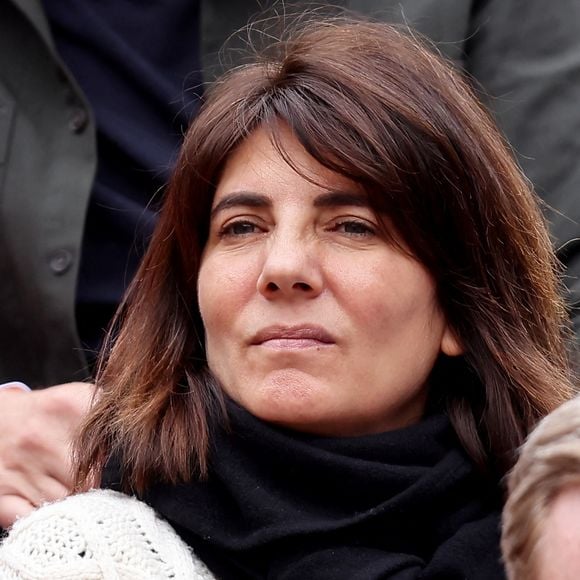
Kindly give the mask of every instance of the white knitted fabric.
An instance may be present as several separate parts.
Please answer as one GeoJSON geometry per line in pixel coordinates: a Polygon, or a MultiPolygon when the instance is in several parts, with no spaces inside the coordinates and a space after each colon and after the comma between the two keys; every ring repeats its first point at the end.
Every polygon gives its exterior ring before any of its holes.
{"type": "Polygon", "coordinates": [[[109,490],[94,490],[40,507],[28,516],[17,521],[0,547],[0,579],[5,580],[147,580],[214,580],[213,576],[184,543],[169,524],[158,517],[150,507],[134,498],[109,490]]]}

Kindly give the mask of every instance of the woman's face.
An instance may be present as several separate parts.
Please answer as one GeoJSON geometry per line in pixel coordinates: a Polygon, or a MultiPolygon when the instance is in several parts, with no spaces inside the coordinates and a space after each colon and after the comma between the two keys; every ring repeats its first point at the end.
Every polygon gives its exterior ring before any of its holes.
{"type": "Polygon", "coordinates": [[[404,426],[419,420],[425,405],[427,378],[440,351],[455,355],[461,351],[436,303],[434,282],[421,264],[398,251],[379,234],[378,219],[368,206],[360,186],[327,169],[310,157],[288,130],[282,136],[282,146],[302,173],[312,178],[316,184],[301,176],[282,159],[264,130],[257,130],[229,157],[213,201],[209,239],[203,255],[198,284],[200,310],[205,328],[208,365],[229,396],[257,417],[301,431],[338,436],[370,434],[404,426]]]}

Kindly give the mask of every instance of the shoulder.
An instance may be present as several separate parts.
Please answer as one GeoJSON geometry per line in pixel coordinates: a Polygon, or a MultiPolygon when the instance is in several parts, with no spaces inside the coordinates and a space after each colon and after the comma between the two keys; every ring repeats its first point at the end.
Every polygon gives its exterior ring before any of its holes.
{"type": "Polygon", "coordinates": [[[195,556],[168,523],[163,520],[148,506],[135,498],[110,490],[95,490],[43,506],[28,516],[17,521],[0,547],[0,579],[46,578],[70,578],[89,577],[97,579],[116,578],[120,575],[127,578],[136,578],[212,580],[213,576],[195,556]]]}

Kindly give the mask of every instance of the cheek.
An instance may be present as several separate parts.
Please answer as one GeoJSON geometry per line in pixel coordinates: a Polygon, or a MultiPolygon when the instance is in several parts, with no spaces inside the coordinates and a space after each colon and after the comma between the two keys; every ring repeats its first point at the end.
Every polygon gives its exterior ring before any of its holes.
{"type": "Polygon", "coordinates": [[[382,259],[360,270],[356,276],[351,276],[351,282],[342,284],[343,304],[366,335],[367,340],[372,343],[376,341],[398,343],[402,341],[408,342],[437,341],[444,325],[443,317],[437,305],[434,284],[429,274],[418,264],[406,258],[393,257],[389,260],[382,259]]]}
{"type": "MultiPolygon", "coordinates": [[[[435,296],[435,288],[430,276],[421,266],[406,258],[395,256],[368,264],[357,272],[351,273],[350,280],[343,284],[343,292],[349,295],[348,301],[357,307],[362,316],[366,318],[371,325],[379,319],[387,318],[392,319],[407,318],[434,312],[436,303],[435,296]]],[[[344,275],[340,277],[343,281],[348,278],[344,275]]]]}
{"type": "Polygon", "coordinates": [[[256,281],[253,275],[250,261],[238,260],[227,260],[215,257],[207,257],[202,263],[197,284],[199,307],[201,316],[207,335],[210,328],[212,335],[219,333],[235,324],[237,317],[251,294],[255,291],[256,281]]]}

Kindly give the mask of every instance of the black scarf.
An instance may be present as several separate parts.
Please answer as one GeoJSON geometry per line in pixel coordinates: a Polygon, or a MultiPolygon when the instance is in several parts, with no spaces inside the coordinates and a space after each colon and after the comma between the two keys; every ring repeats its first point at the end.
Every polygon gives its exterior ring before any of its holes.
{"type": "Polygon", "coordinates": [[[354,438],[327,438],[299,434],[264,423],[233,403],[228,401],[229,429],[215,429],[209,480],[176,486],[156,485],[142,499],[163,515],[219,579],[334,580],[369,580],[382,579],[501,580],[504,576],[499,553],[499,487],[480,477],[464,453],[445,414],[430,415],[417,425],[391,432],[354,438]]]}

